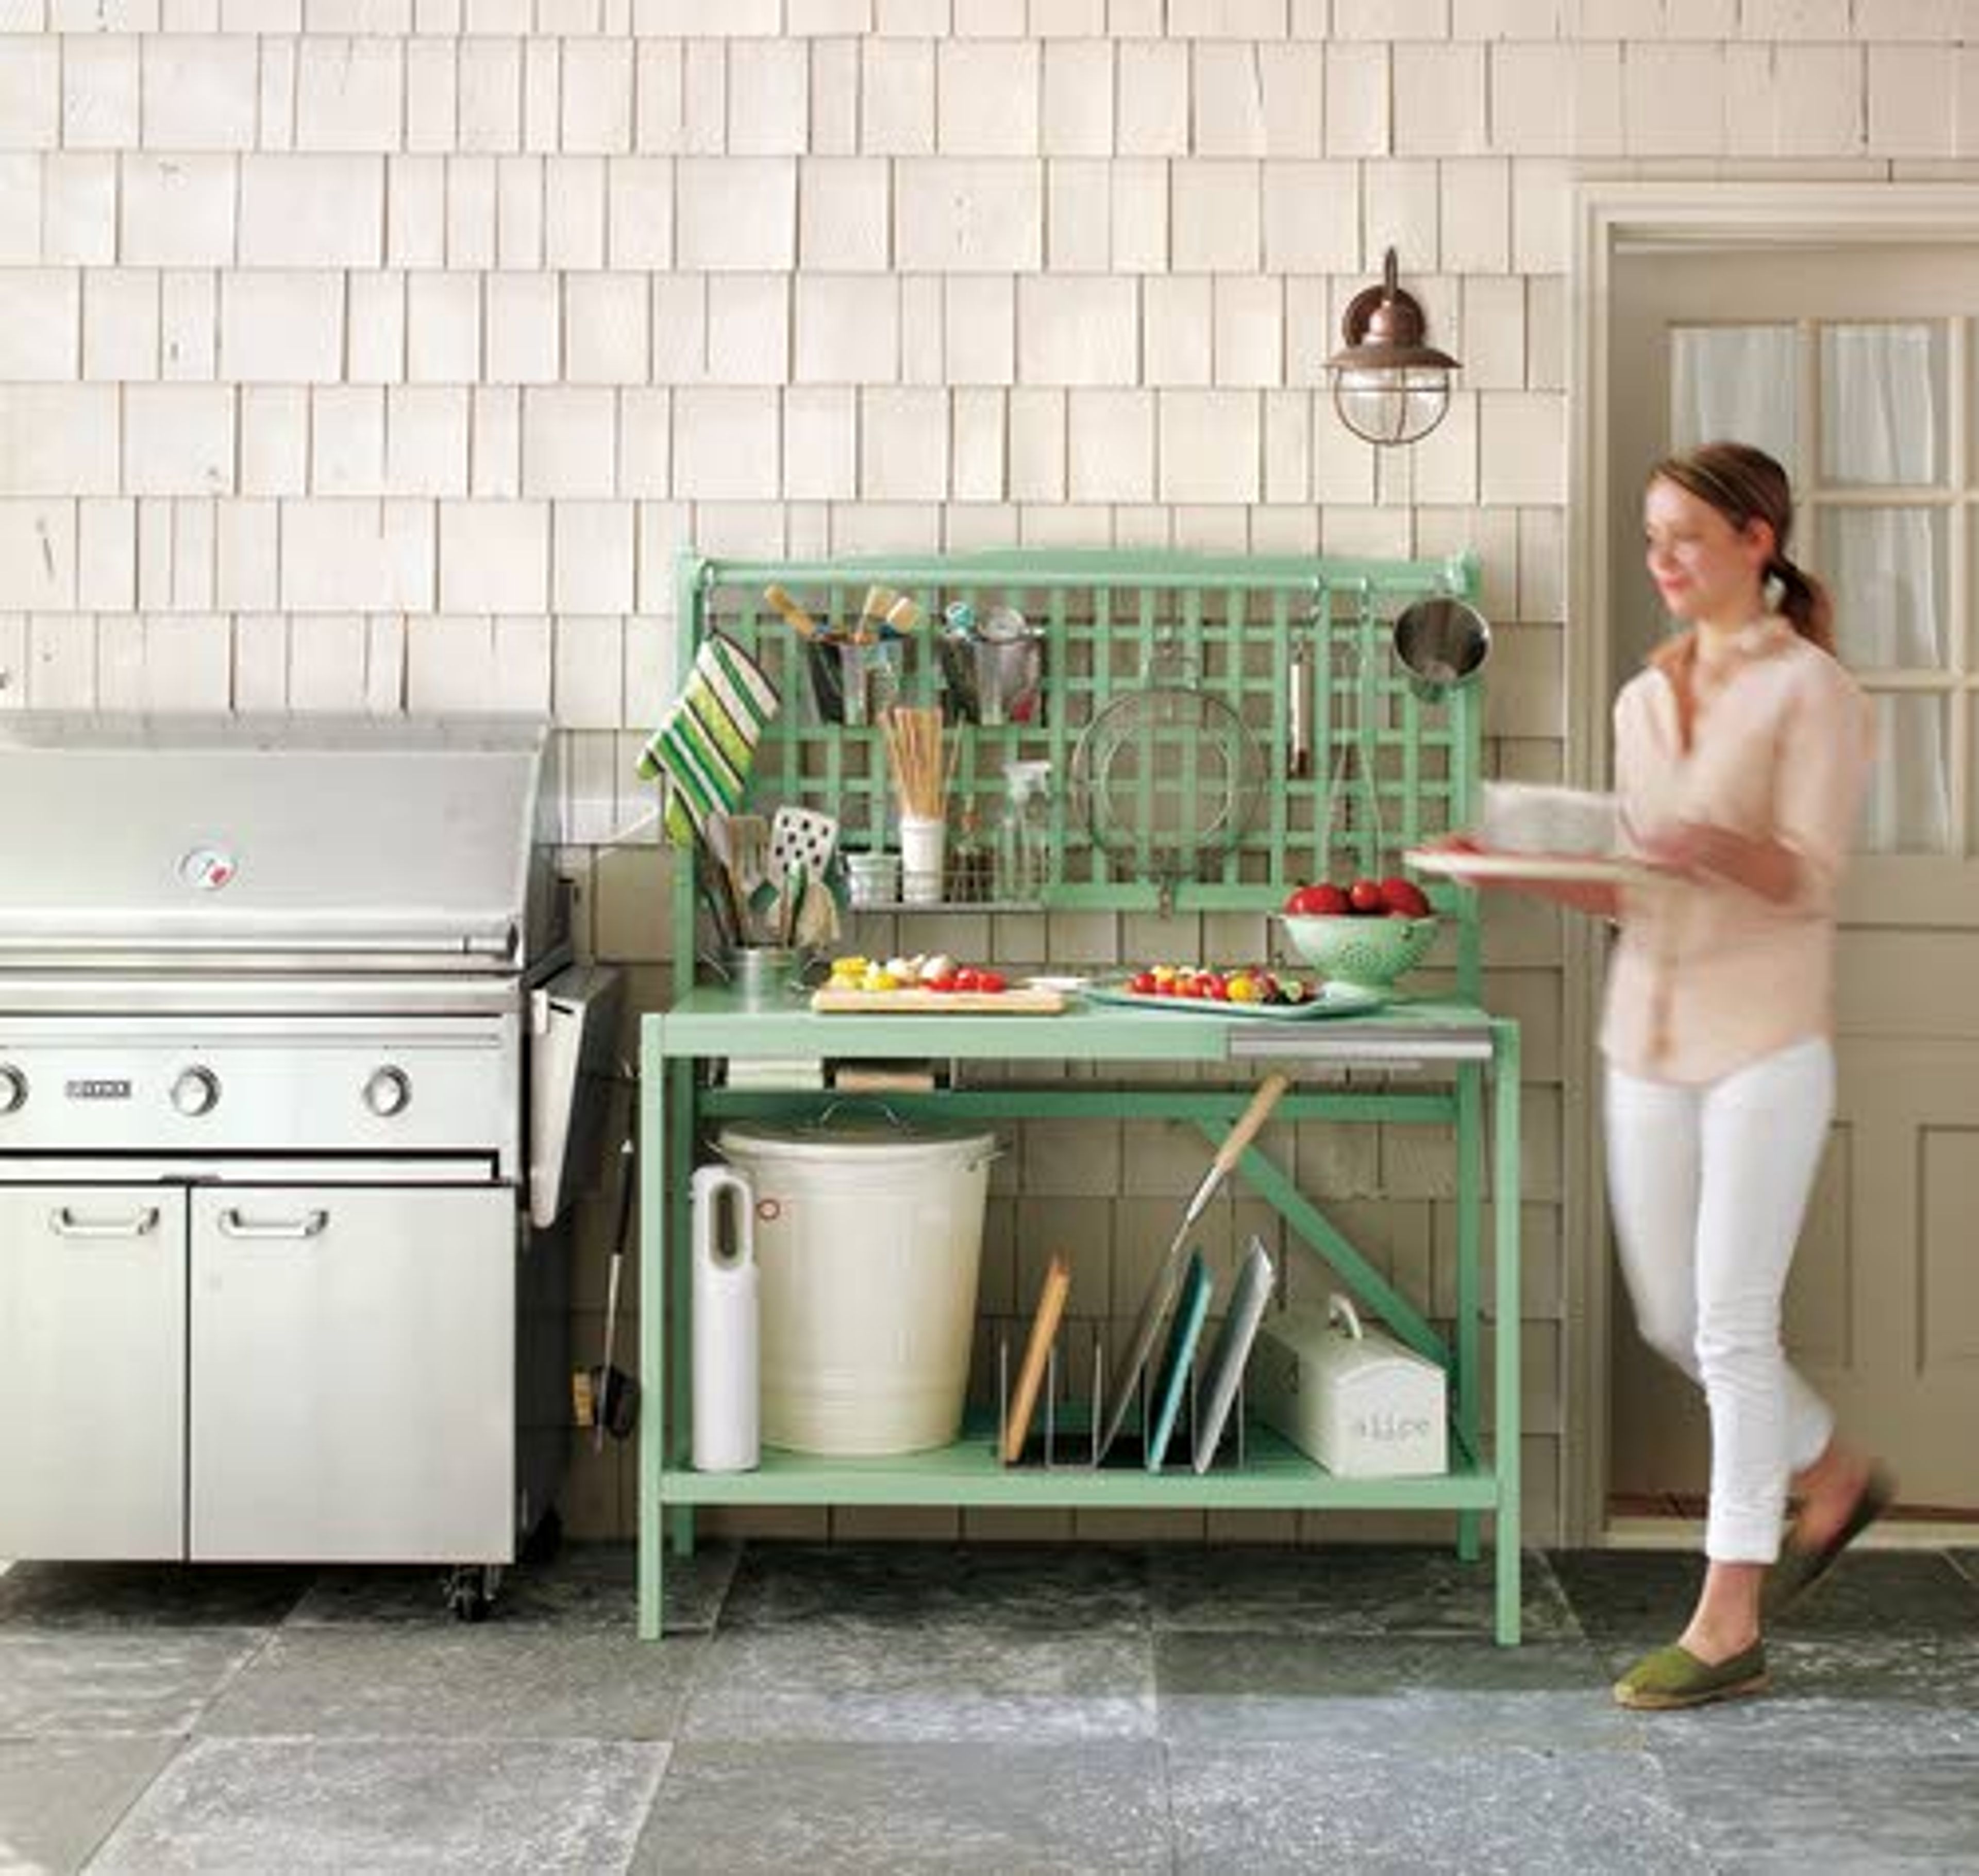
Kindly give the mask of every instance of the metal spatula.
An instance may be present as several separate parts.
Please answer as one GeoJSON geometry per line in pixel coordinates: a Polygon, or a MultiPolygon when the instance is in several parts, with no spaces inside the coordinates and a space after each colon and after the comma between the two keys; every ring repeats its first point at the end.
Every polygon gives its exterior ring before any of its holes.
{"type": "Polygon", "coordinates": [[[771,824],[763,815],[752,814],[736,814],[728,817],[731,850],[739,884],[745,894],[751,894],[770,877],[771,824]]]}
{"type": "Polygon", "coordinates": [[[771,872],[771,823],[762,814],[740,814],[729,816],[728,835],[734,875],[744,908],[754,921],[765,920],[777,902],[777,885],[771,872]]]}

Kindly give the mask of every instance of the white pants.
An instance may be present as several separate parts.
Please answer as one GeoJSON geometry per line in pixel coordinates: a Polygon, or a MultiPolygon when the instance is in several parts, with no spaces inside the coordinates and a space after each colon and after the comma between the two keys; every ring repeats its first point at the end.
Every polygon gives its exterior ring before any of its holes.
{"type": "Polygon", "coordinates": [[[1835,1065],[1828,1040],[1815,1038],[1770,1056],[1715,1082],[1695,1085],[1639,1080],[1611,1068],[1607,1072],[1606,1129],[1610,1200],[1622,1265],[1644,1340],[1703,1387],[1711,1420],[1712,1457],[1706,1552],[1713,1561],[1771,1563],[1778,1552],[1788,1474],[1808,1467],[1827,1447],[1835,1425],[1829,1410],[1786,1362],[1779,1338],[1782,1293],[1833,1109],[1835,1065]]]}

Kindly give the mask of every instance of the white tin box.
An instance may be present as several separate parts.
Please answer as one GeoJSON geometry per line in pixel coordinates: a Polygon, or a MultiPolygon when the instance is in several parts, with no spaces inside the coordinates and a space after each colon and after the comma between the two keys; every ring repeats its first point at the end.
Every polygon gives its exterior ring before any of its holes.
{"type": "Polygon", "coordinates": [[[1254,1414],[1339,1477],[1377,1477],[1438,1474],[1447,1470],[1446,1375],[1440,1367],[1380,1331],[1364,1330],[1350,1301],[1336,1294],[1325,1310],[1298,1305],[1268,1318],[1259,1332],[1252,1364],[1251,1400],[1254,1414]]]}

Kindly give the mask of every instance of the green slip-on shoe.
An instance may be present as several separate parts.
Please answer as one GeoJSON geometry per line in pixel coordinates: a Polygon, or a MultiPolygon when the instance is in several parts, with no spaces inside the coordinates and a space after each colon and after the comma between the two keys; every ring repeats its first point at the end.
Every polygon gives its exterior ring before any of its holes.
{"type": "Polygon", "coordinates": [[[1676,1643],[1656,1650],[1640,1659],[1613,1685],[1613,1697],[1619,1705],[1642,1710],[1676,1710],[1762,1692],[1770,1685],[1763,1644],[1756,1640],[1749,1648],[1719,1663],[1708,1663],[1676,1643]]]}
{"type": "Polygon", "coordinates": [[[1762,1599],[1762,1617],[1769,1622],[1801,1601],[1831,1573],[1845,1549],[1887,1510],[1895,1497],[1895,1480],[1883,1467],[1872,1464],[1855,1504],[1845,1521],[1823,1545],[1811,1548],[1798,1545],[1789,1536],[1766,1579],[1762,1599]]]}

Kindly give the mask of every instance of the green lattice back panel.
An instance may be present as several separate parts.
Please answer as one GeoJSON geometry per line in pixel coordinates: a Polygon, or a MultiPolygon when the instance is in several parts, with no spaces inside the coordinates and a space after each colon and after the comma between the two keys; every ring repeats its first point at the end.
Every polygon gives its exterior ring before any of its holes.
{"type": "Polygon", "coordinates": [[[950,815],[973,807],[987,830],[1002,803],[1005,762],[1032,757],[1052,764],[1050,906],[1136,909],[1156,903],[1156,887],[1093,847],[1067,785],[1081,731],[1112,701],[1145,685],[1158,647],[1180,653],[1201,688],[1235,710],[1262,751],[1266,786],[1241,842],[1175,893],[1184,908],[1239,908],[1273,904],[1292,883],[1394,871],[1404,848],[1472,820],[1480,764],[1482,691],[1475,685],[1427,703],[1412,691],[1389,651],[1393,618],[1414,598],[1475,592],[1476,562],[1198,558],[1165,555],[1013,553],[954,558],[746,564],[688,558],[681,571],[688,651],[704,631],[718,628],[750,648],[777,684],[785,702],[757,754],[750,806],[804,805],[837,814],[851,849],[885,845],[890,833],[891,791],[880,730],[822,719],[801,640],[763,597],[767,585],[779,583],[824,625],[850,626],[876,581],[916,598],[928,622],[899,648],[900,701],[940,704],[944,683],[933,638],[951,601],[1012,606],[1045,631],[1044,721],[950,728],[961,740],[950,815]],[[1308,646],[1311,762],[1304,777],[1288,774],[1290,661],[1301,640],[1308,646]]]}

